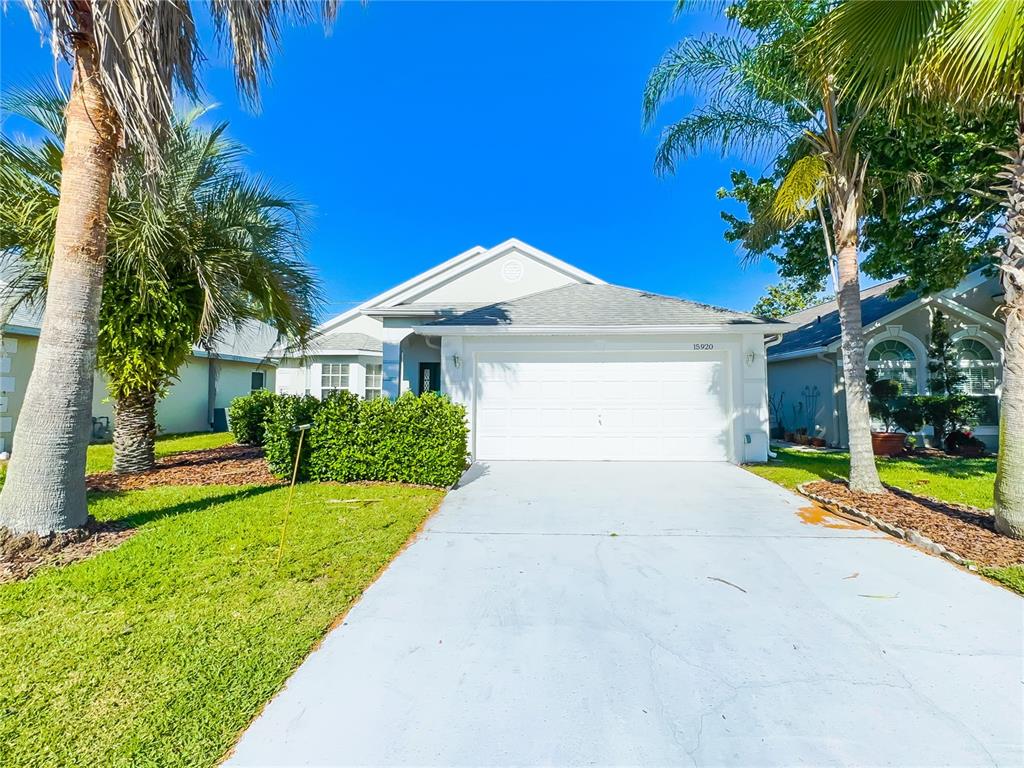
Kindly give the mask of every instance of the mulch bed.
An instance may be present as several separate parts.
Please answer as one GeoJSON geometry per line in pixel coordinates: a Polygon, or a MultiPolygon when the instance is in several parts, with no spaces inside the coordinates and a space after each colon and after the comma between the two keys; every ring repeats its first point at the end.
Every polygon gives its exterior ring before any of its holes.
{"type": "Polygon", "coordinates": [[[135,529],[112,522],[99,523],[90,517],[85,527],[74,530],[42,536],[35,534],[16,536],[0,527],[0,584],[24,579],[40,568],[47,565],[61,565],[83,560],[101,552],[117,546],[135,533],[135,529]]]}
{"type": "Polygon", "coordinates": [[[995,532],[993,514],[976,508],[924,498],[895,488],[883,494],[868,494],[852,492],[844,482],[816,481],[801,486],[808,492],[839,504],[850,506],[898,528],[915,531],[964,559],[982,566],[1003,566],[1024,563],[1024,541],[1013,540],[995,532]]]}
{"type": "Polygon", "coordinates": [[[263,458],[262,448],[238,445],[230,445],[217,448],[178,453],[158,460],[156,468],[146,472],[128,475],[118,475],[112,472],[90,474],[86,480],[88,489],[92,491],[119,491],[143,489],[154,486],[243,485],[274,485],[283,482],[272,474],[263,458]]]}

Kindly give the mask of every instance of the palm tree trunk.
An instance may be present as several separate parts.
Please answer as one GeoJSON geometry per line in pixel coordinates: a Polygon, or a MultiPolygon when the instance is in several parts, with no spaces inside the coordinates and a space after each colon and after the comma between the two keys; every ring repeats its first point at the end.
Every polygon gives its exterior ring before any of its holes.
{"type": "Polygon", "coordinates": [[[831,204],[834,225],[837,278],[837,300],[840,319],[850,460],[849,483],[851,490],[866,493],[882,493],[884,489],[879,479],[872,446],[865,355],[865,343],[862,322],[859,280],[858,229],[859,198],[864,167],[848,175],[839,175],[834,181],[831,204]]]}
{"type": "Polygon", "coordinates": [[[16,534],[35,532],[42,534],[82,526],[87,519],[84,473],[87,448],[91,431],[91,413],[98,321],[104,273],[108,196],[119,135],[116,118],[107,106],[97,85],[97,61],[90,34],[76,35],[74,79],[68,108],[60,199],[56,223],[54,256],[48,283],[48,294],[33,371],[22,404],[5,485],[0,496],[0,523],[16,534]]]}
{"type": "Polygon", "coordinates": [[[1005,330],[998,456],[994,495],[995,528],[1001,533],[1016,538],[1024,538],[1024,437],[1024,366],[1024,99],[1018,99],[1019,115],[1016,149],[1004,174],[1007,181],[1007,243],[1002,256],[1002,282],[1005,294],[1004,313],[1005,330]]]}
{"type": "Polygon", "coordinates": [[[115,426],[113,436],[114,454],[113,471],[118,474],[128,474],[141,472],[151,469],[155,466],[156,408],[156,394],[152,392],[142,392],[118,398],[115,403],[115,426]]]}

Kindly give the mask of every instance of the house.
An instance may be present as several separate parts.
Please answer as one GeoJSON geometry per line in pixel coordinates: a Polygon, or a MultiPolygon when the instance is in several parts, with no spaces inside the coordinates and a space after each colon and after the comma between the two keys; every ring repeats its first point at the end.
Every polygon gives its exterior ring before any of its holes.
{"type": "MultiPolygon", "coordinates": [[[[210,350],[196,347],[178,373],[178,377],[157,407],[157,423],[161,433],[209,431],[215,427],[226,430],[226,424],[217,419],[219,409],[226,408],[232,399],[256,389],[274,389],[276,361],[267,356],[277,341],[277,331],[261,323],[250,323],[224,334],[210,350]]],[[[15,310],[0,328],[0,451],[10,451],[27,383],[32,373],[42,318],[42,306],[22,306],[15,310]]],[[[103,374],[96,371],[93,387],[93,435],[96,440],[110,436],[114,423],[113,406],[103,374]]]]}
{"type": "Polygon", "coordinates": [[[471,452],[476,459],[765,461],[768,449],[768,412],[765,349],[789,326],[752,315],[614,285],[519,240],[511,239],[491,248],[474,247],[322,324],[316,346],[305,359],[283,359],[277,372],[277,392],[323,396],[342,388],[367,398],[433,391],[444,393],[467,407],[471,452]]]}
{"type": "MultiPolygon", "coordinates": [[[[979,270],[968,275],[956,288],[922,297],[910,292],[893,299],[890,293],[900,280],[889,281],[864,290],[861,295],[862,320],[865,331],[867,368],[877,370],[881,378],[898,378],[905,394],[929,394],[928,347],[933,313],[941,311],[946,318],[967,378],[963,392],[980,399],[985,416],[973,432],[992,450],[998,449],[999,388],[1004,327],[996,316],[1002,297],[998,279],[979,270]]],[[[830,446],[848,446],[838,306],[835,300],[800,311],[783,319],[797,327],[768,351],[768,381],[774,429],[794,430],[805,427],[809,434],[822,436],[830,446]]],[[[932,432],[927,426],[921,436],[927,440],[932,432]]]]}

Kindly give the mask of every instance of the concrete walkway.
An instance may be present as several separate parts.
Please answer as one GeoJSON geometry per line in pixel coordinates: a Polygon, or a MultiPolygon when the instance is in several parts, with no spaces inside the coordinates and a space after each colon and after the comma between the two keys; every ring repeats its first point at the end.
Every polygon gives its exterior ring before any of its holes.
{"type": "Polygon", "coordinates": [[[758,766],[833,765],[959,766],[1024,764],[1024,600],[951,565],[863,528],[805,523],[798,513],[805,501],[737,467],[723,464],[587,463],[507,463],[474,467],[421,536],[382,576],[246,732],[228,764],[235,766],[334,765],[699,765],[758,766]]]}

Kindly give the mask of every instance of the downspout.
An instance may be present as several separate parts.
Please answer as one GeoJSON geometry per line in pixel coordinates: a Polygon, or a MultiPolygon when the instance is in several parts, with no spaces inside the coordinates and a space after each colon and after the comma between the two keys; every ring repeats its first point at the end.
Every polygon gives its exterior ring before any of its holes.
{"type": "Polygon", "coordinates": [[[815,357],[833,368],[833,392],[832,415],[832,430],[836,440],[835,445],[841,447],[839,440],[839,421],[837,405],[838,387],[838,368],[837,361],[826,358],[824,352],[818,352],[815,357]]]}
{"type": "Polygon", "coordinates": [[[214,414],[217,388],[216,383],[217,376],[216,373],[216,357],[212,350],[208,352],[208,424],[211,430],[214,428],[214,414]]]}
{"type": "MultiPolygon", "coordinates": [[[[776,334],[765,340],[766,379],[766,390],[767,388],[767,349],[780,343],[783,337],[783,334],[776,334]]],[[[773,459],[777,458],[778,454],[774,453],[770,450],[770,438],[769,436],[767,455],[769,459],[773,459]]]]}

